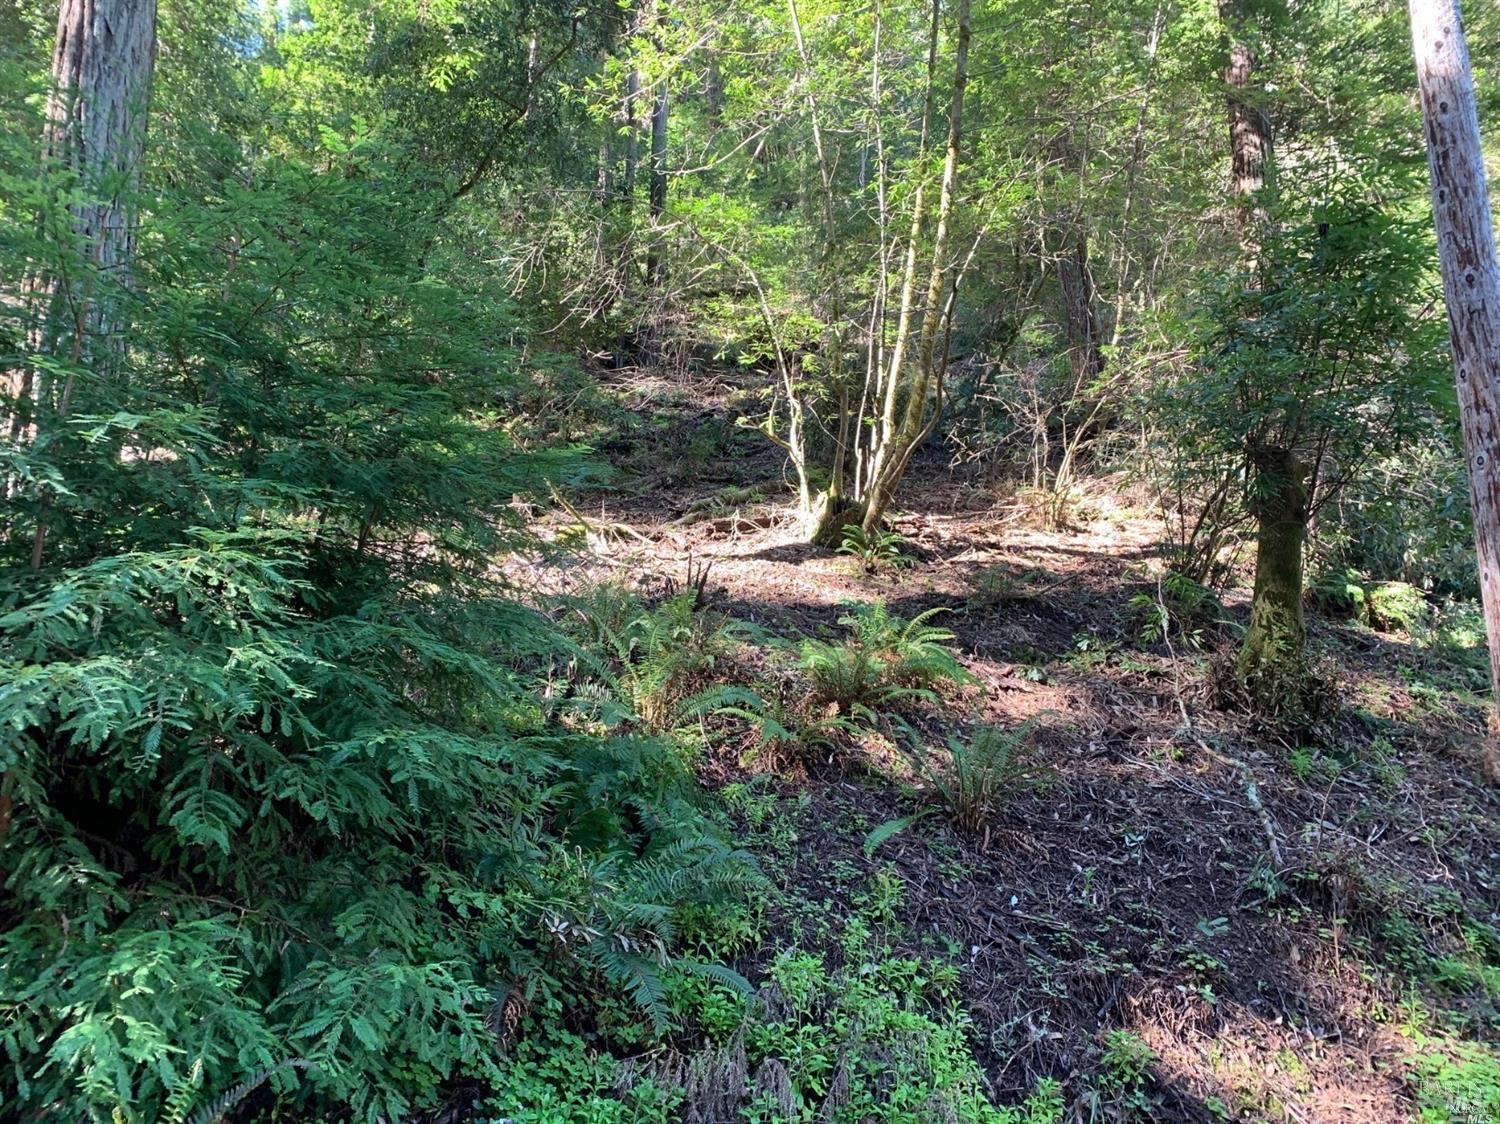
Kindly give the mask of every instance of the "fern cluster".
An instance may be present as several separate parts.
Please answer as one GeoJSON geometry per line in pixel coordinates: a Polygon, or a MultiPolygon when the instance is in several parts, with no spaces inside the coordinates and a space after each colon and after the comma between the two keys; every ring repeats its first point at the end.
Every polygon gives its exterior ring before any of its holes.
{"type": "Polygon", "coordinates": [[[1156,645],[1176,638],[1191,648],[1200,647],[1205,632],[1226,623],[1226,616],[1222,604],[1211,589],[1174,570],[1168,570],[1159,579],[1154,589],[1133,594],[1128,605],[1139,620],[1138,637],[1143,645],[1156,645]]]}
{"type": "Polygon", "coordinates": [[[935,698],[934,690],[944,683],[956,685],[971,682],[973,678],[946,644],[954,638],[952,632],[927,623],[942,610],[929,609],[907,622],[893,615],[882,602],[856,604],[839,621],[850,633],[841,644],[809,639],[802,643],[799,666],[808,677],[818,700],[834,705],[842,715],[873,716],[904,701],[935,698]]]}
{"type": "Polygon", "coordinates": [[[861,524],[851,524],[843,527],[838,553],[846,554],[856,558],[867,573],[874,573],[885,567],[899,568],[911,564],[911,559],[902,551],[905,541],[900,534],[882,528],[866,531],[861,524]]]}
{"type": "Polygon", "coordinates": [[[700,606],[696,591],[677,594],[650,608],[624,592],[606,587],[588,599],[574,599],[569,606],[576,636],[586,644],[581,655],[581,690],[617,700],[625,709],[617,717],[634,721],[652,733],[668,733],[734,699],[733,689],[717,684],[739,644],[750,635],[748,626],[700,606]]]}
{"type": "Polygon", "coordinates": [[[953,822],[962,830],[974,835],[984,834],[991,817],[1005,798],[1020,789],[1036,783],[1042,775],[1036,762],[1031,758],[1029,737],[1035,727],[1035,720],[1029,720],[1012,729],[987,724],[976,726],[967,738],[949,737],[946,741],[946,760],[938,767],[925,766],[922,771],[947,806],[953,822]]]}

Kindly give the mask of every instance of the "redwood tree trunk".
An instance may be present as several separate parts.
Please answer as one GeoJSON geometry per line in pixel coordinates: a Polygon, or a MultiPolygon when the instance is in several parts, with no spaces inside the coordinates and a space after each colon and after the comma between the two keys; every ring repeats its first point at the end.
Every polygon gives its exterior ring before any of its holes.
{"type": "Polygon", "coordinates": [[[1500,702],[1500,470],[1500,282],[1473,80],[1458,0],[1409,0],[1415,61],[1426,132],[1434,214],[1464,435],[1480,583],[1491,661],[1493,698],[1500,702]]]}
{"type": "MultiPolygon", "coordinates": [[[[155,55],[156,0],[61,0],[52,65],[53,90],[48,100],[43,140],[46,173],[64,173],[77,183],[68,213],[77,245],[91,266],[82,277],[65,277],[59,269],[39,270],[22,285],[38,316],[30,343],[33,351],[67,355],[71,362],[112,366],[123,344],[120,292],[129,285],[134,239],[131,200],[138,178],[155,55]]],[[[61,388],[39,382],[29,365],[16,377],[16,418],[12,439],[66,418],[71,402],[74,376],[68,375],[61,388]]],[[[33,570],[41,567],[46,538],[45,513],[51,497],[44,491],[30,555],[33,570]]],[[[13,796],[11,776],[0,774],[0,839],[9,831],[13,796]]]]}
{"type": "Polygon", "coordinates": [[[1247,0],[1219,0],[1219,13],[1228,35],[1228,58],[1224,72],[1230,131],[1231,167],[1231,191],[1236,199],[1242,244],[1251,263],[1258,255],[1260,229],[1266,220],[1266,211],[1258,197],[1265,185],[1272,154],[1272,135],[1269,117],[1257,97],[1254,77],[1259,61],[1250,39],[1247,0]]]}
{"type": "Polygon", "coordinates": [[[664,80],[656,94],[651,117],[651,160],[649,186],[649,211],[652,228],[652,244],[648,255],[647,270],[648,284],[655,289],[664,278],[664,267],[662,263],[660,223],[665,211],[667,198],[668,102],[667,87],[664,80]]]}
{"type": "MultiPolygon", "coordinates": [[[[70,172],[81,186],[81,197],[69,206],[73,230],[97,274],[97,283],[68,302],[83,311],[80,316],[48,315],[46,330],[52,344],[81,328],[83,357],[107,360],[121,347],[121,303],[118,294],[129,286],[134,237],[131,197],[138,183],[155,54],[156,0],[61,0],[52,67],[53,91],[48,101],[43,152],[49,170],[70,172]]],[[[54,306],[63,295],[60,282],[51,285],[54,306]]]]}
{"type": "MultiPolygon", "coordinates": [[[[73,240],[69,255],[81,259],[65,267],[46,264],[24,283],[36,315],[29,346],[35,353],[66,357],[71,367],[86,366],[106,378],[114,373],[124,348],[125,292],[130,288],[134,238],[133,199],[139,180],[156,46],[156,0],[61,0],[52,63],[53,88],[48,100],[43,137],[44,167],[49,175],[63,175],[71,192],[67,206],[73,240]]],[[[35,434],[50,425],[62,425],[71,408],[76,376],[70,372],[60,383],[27,367],[21,372],[15,435],[35,434]]],[[[44,491],[32,546],[31,567],[41,567],[50,495],[44,491]]]]}
{"type": "MultiPolygon", "coordinates": [[[[61,0],[52,63],[52,91],[48,99],[42,140],[44,172],[75,181],[79,190],[67,207],[77,249],[98,274],[90,278],[88,269],[60,269],[42,263],[22,284],[34,318],[29,341],[32,351],[81,359],[108,358],[120,343],[118,288],[128,286],[134,229],[129,209],[144,141],[147,106],[155,51],[155,0],[61,0]]],[[[25,366],[11,374],[11,389],[17,407],[11,435],[16,440],[31,432],[36,410],[46,408],[57,387],[37,387],[35,371],[25,366]]]]}

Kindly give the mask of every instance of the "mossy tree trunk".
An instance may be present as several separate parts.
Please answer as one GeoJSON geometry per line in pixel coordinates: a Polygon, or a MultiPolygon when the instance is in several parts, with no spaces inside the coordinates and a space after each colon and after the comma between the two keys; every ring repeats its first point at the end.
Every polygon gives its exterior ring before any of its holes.
{"type": "MultiPolygon", "coordinates": [[[[1237,681],[1256,710],[1285,715],[1304,714],[1311,682],[1305,656],[1306,630],[1303,608],[1303,555],[1310,515],[1312,469],[1294,445],[1268,438],[1263,429],[1261,437],[1252,439],[1249,450],[1250,507],[1257,523],[1257,548],[1250,624],[1236,663],[1237,681]]],[[[1256,11],[1252,0],[1219,0],[1219,12],[1226,32],[1224,77],[1229,122],[1231,189],[1235,200],[1242,269],[1256,287],[1261,247],[1271,220],[1266,196],[1274,167],[1274,140],[1251,29],[1256,11]]],[[[1268,430],[1295,433],[1296,403],[1268,430]]]]}
{"type": "Polygon", "coordinates": [[[1293,450],[1273,447],[1253,450],[1251,459],[1258,490],[1252,505],[1258,528],[1251,620],[1237,663],[1239,681],[1257,704],[1269,710],[1284,711],[1297,705],[1304,691],[1306,626],[1303,611],[1303,555],[1309,515],[1308,467],[1293,450]]]}

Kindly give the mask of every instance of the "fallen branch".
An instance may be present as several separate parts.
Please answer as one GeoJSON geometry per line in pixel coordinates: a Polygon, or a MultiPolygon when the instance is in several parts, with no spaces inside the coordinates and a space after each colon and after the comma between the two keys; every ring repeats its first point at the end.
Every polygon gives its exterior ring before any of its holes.
{"type": "Polygon", "coordinates": [[[556,487],[549,482],[549,490],[553,498],[572,518],[587,540],[607,544],[612,538],[616,539],[629,537],[649,546],[654,546],[655,542],[626,524],[617,522],[602,524],[596,527],[575,507],[564,498],[556,487]]]}

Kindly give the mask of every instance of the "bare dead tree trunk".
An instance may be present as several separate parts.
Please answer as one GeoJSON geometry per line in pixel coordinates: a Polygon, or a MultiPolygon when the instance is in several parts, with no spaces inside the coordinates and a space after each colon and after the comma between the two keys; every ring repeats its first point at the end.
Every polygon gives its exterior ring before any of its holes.
{"type": "Polygon", "coordinates": [[[1473,78],[1458,0],[1408,0],[1415,60],[1426,133],[1434,215],[1466,450],[1476,549],[1491,665],[1493,698],[1500,702],[1500,384],[1500,262],[1496,253],[1473,78]]]}

